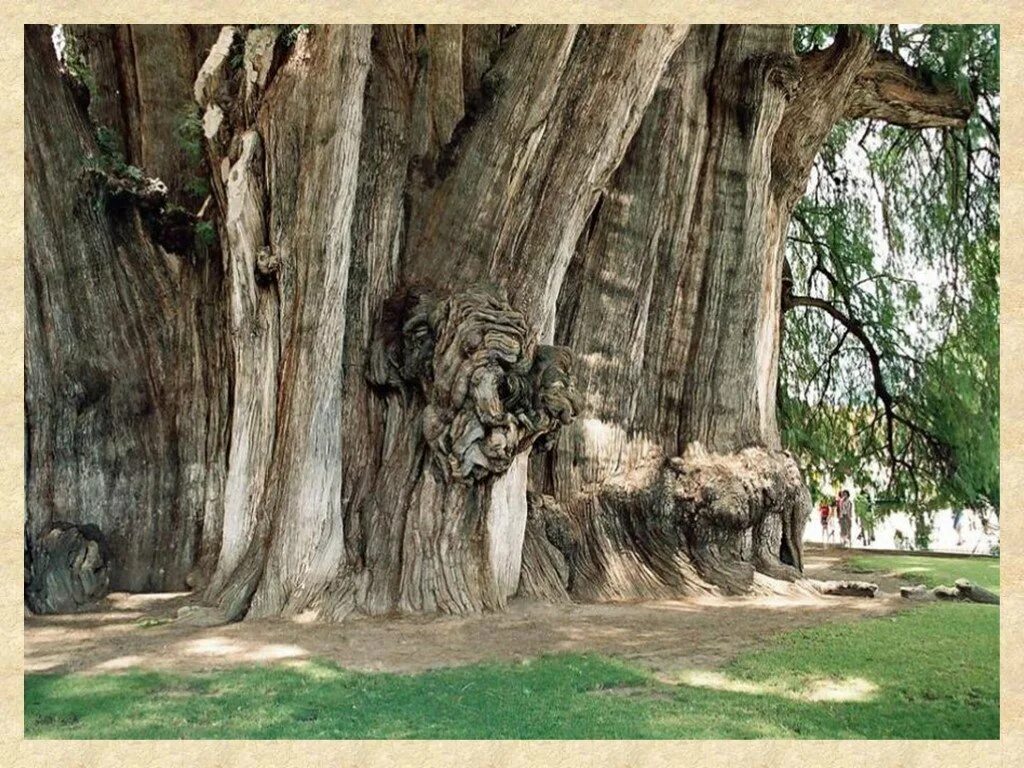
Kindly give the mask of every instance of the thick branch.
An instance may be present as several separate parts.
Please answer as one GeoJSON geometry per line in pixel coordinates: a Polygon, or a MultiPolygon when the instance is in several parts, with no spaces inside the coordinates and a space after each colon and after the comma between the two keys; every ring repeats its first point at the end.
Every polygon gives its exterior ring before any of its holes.
{"type": "Polygon", "coordinates": [[[923,439],[937,458],[948,458],[948,447],[937,437],[929,431],[896,411],[897,401],[886,385],[881,366],[881,357],[859,320],[847,314],[826,300],[810,296],[794,295],[790,293],[783,296],[783,311],[799,306],[813,307],[824,311],[841,324],[847,331],[858,339],[869,359],[875,395],[882,405],[886,421],[886,449],[893,472],[901,465],[913,472],[905,459],[897,455],[894,432],[897,423],[902,425],[923,439]]]}
{"type": "Polygon", "coordinates": [[[829,48],[803,55],[797,64],[798,82],[774,140],[772,162],[773,182],[785,207],[791,210],[804,192],[813,161],[842,112],[846,96],[856,78],[871,57],[872,41],[860,30],[852,26],[842,26],[837,33],[835,41],[829,48]]]}
{"type": "Polygon", "coordinates": [[[963,96],[950,86],[933,82],[924,72],[909,65],[896,54],[886,51],[876,51],[872,60],[858,77],[850,91],[844,116],[851,119],[866,118],[879,119],[908,128],[962,127],[973,111],[973,98],[963,96]]]}

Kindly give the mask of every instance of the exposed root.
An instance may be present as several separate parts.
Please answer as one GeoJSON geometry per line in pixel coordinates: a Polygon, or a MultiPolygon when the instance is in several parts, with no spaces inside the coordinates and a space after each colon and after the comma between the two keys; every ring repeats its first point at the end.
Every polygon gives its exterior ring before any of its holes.
{"type": "Polygon", "coordinates": [[[998,605],[1000,601],[998,595],[974,584],[966,579],[958,579],[953,587],[943,585],[934,588],[931,593],[937,598],[941,600],[963,601],[998,605]]]}
{"type": "Polygon", "coordinates": [[[822,594],[838,596],[848,596],[874,598],[879,589],[877,584],[867,582],[842,580],[844,581],[834,581],[818,582],[816,586],[822,594]]]}
{"type": "Polygon", "coordinates": [[[999,595],[975,584],[965,579],[958,579],[955,583],[955,589],[962,599],[973,602],[998,605],[1000,601],[999,595]]]}
{"type": "Polygon", "coordinates": [[[922,584],[914,586],[905,586],[900,588],[900,594],[904,599],[919,601],[930,601],[939,600],[972,602],[998,605],[1000,601],[999,595],[975,584],[965,579],[958,579],[953,587],[942,585],[929,590],[922,584]]]}
{"type": "Polygon", "coordinates": [[[553,497],[530,492],[527,497],[528,513],[518,591],[518,595],[554,602],[564,602],[569,600],[573,573],[569,566],[579,537],[578,532],[570,531],[570,522],[553,497]]]}
{"type": "Polygon", "coordinates": [[[549,497],[531,494],[528,532],[520,594],[546,597],[559,596],[561,590],[580,600],[641,600],[723,592],[731,594],[749,593],[765,587],[766,578],[791,582],[801,578],[802,558],[800,543],[809,499],[794,461],[788,455],[754,447],[735,454],[712,454],[693,444],[684,456],[657,462],[606,483],[559,506],[549,497]]]}

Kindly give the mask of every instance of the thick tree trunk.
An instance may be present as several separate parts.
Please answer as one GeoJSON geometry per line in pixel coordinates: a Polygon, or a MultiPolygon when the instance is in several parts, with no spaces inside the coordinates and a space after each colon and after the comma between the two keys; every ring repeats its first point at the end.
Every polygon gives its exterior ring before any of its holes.
{"type": "Polygon", "coordinates": [[[95,132],[57,71],[45,28],[28,32],[26,310],[29,538],[39,537],[53,520],[95,523],[109,537],[113,586],[157,590],[203,582],[204,622],[311,610],[331,620],[359,612],[467,612],[500,608],[514,593],[556,599],[616,599],[758,589],[799,576],[801,531],[809,501],[794,461],[780,450],[774,408],[783,300],[783,235],[815,154],[839,114],[885,112],[888,69],[860,36],[842,34],[831,50],[796,59],[790,27],[498,26],[240,27],[213,28],[72,28],[98,87],[88,111],[117,136],[127,161],[166,181],[169,201],[108,169],[89,172],[95,132]],[[216,222],[219,249],[167,244],[171,202],[216,222]],[[188,97],[202,110],[205,162],[174,145],[175,119],[188,97]],[[83,175],[119,191],[119,207],[97,210],[70,180],[83,175]],[[184,189],[196,174],[208,173],[212,199],[203,202],[184,189]]]}
{"type": "Polygon", "coordinates": [[[196,107],[192,97],[195,78],[208,50],[219,33],[219,27],[190,25],[71,25],[68,30],[78,41],[85,64],[93,75],[94,85],[88,109],[95,123],[108,129],[108,134],[129,164],[142,168],[165,183],[172,203],[195,209],[204,202],[194,183],[207,176],[195,154],[201,155],[201,147],[191,148],[189,143],[195,139],[188,134],[188,119],[195,117],[196,107]]]}
{"type": "MultiPolygon", "coordinates": [[[[639,598],[705,590],[714,584],[735,592],[751,588],[756,567],[769,575],[793,578],[798,570],[803,519],[810,504],[793,461],[779,452],[774,410],[782,246],[787,218],[772,194],[771,151],[794,77],[790,29],[769,27],[699,27],[673,57],[658,92],[585,237],[578,244],[575,265],[561,292],[557,339],[575,350],[577,383],[585,398],[583,417],[567,431],[546,466],[535,465],[534,486],[552,496],[577,533],[567,557],[573,595],[588,599],[639,598]]],[[[524,585],[524,589],[556,595],[563,585],[524,585]]]]}
{"type": "Polygon", "coordinates": [[[26,348],[27,536],[41,538],[55,523],[93,523],[106,535],[113,558],[110,580],[116,590],[183,590],[193,569],[217,549],[224,458],[227,450],[222,275],[218,260],[199,246],[183,254],[171,253],[156,242],[162,225],[159,208],[134,204],[132,195],[112,195],[91,124],[58,72],[49,28],[31,27],[26,34],[26,348]]]}

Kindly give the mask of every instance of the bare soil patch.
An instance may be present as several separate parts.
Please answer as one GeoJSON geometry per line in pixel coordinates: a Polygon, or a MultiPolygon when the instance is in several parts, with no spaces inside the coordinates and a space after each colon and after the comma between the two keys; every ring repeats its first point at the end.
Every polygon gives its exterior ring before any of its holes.
{"type": "MultiPolygon", "coordinates": [[[[25,616],[25,672],[112,672],[131,668],[183,672],[226,668],[242,664],[294,663],[313,658],[329,659],[347,668],[369,671],[408,672],[487,661],[518,660],[556,652],[593,652],[625,658],[668,676],[681,670],[713,669],[775,634],[822,623],[882,615],[907,606],[897,593],[901,580],[871,577],[883,590],[876,599],[828,597],[804,593],[746,597],[711,597],[640,603],[554,605],[514,600],[506,613],[470,617],[354,619],[341,624],[322,624],[283,619],[261,619],[208,628],[190,627],[173,621],[178,608],[193,601],[189,594],[112,594],[90,611],[68,616],[25,616]]],[[[810,552],[805,568],[810,579],[848,578],[842,570],[843,552],[810,552]]]]}

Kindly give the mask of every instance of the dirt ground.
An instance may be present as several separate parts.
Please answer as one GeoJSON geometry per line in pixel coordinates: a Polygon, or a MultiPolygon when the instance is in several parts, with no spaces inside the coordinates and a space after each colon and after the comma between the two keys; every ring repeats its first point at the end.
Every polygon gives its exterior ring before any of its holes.
{"type": "MultiPolygon", "coordinates": [[[[174,623],[177,609],[191,601],[189,594],[111,594],[93,610],[73,615],[25,617],[25,672],[67,672],[100,673],[128,669],[199,671],[253,663],[291,663],[312,658],[330,659],[350,669],[407,672],[486,661],[515,660],[553,652],[596,652],[628,659],[668,676],[683,670],[714,669],[776,633],[830,622],[883,614],[900,609],[906,602],[898,596],[899,581],[877,575],[854,577],[873,580],[882,590],[876,599],[825,597],[796,590],[791,594],[750,597],[720,597],[638,603],[553,605],[514,601],[506,613],[467,617],[378,619],[358,618],[339,624],[304,623],[285,619],[260,619],[207,629],[174,623]]],[[[818,579],[851,578],[842,571],[842,553],[816,551],[808,553],[805,569],[809,577],[818,579]]]]}

